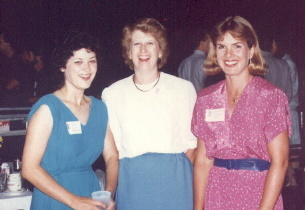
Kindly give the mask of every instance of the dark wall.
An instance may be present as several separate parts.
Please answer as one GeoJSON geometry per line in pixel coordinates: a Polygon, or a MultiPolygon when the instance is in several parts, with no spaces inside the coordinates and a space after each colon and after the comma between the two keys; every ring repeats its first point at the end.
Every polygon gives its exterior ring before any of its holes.
{"type": "MultiPolygon", "coordinates": [[[[91,31],[102,40],[103,52],[103,63],[92,86],[88,91],[91,95],[99,96],[103,88],[115,81],[132,73],[126,66],[121,56],[120,43],[121,32],[124,25],[142,17],[152,17],[158,19],[168,28],[170,48],[171,53],[164,71],[177,75],[177,68],[182,59],[192,51],[186,41],[191,28],[200,26],[210,29],[218,22],[227,16],[236,15],[241,15],[250,21],[258,31],[267,31],[273,28],[290,33],[291,43],[290,52],[299,67],[300,83],[300,111],[305,111],[305,96],[304,92],[305,84],[305,57],[305,41],[304,37],[305,31],[305,20],[304,16],[305,6],[305,1],[301,0],[278,1],[262,0],[186,0],[182,1],[154,0],[128,0],[124,1],[118,0],[88,0],[84,1],[66,0],[59,1],[43,0],[0,0],[1,29],[15,32],[19,37],[21,42],[25,42],[31,39],[44,39],[46,49],[51,50],[59,36],[69,28],[83,28],[91,31]]],[[[16,148],[17,156],[21,152],[19,147],[7,140],[12,145],[7,147],[6,155],[11,158],[11,149],[16,148]]],[[[264,39],[260,35],[258,39],[264,39]]],[[[4,153],[0,150],[0,155],[4,153]]]]}

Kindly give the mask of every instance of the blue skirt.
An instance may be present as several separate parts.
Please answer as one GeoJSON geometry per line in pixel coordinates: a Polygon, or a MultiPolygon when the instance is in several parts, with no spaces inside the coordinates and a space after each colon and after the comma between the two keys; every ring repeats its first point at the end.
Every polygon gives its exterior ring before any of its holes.
{"type": "Polygon", "coordinates": [[[175,154],[148,153],[132,158],[124,158],[120,160],[120,166],[118,186],[116,194],[116,200],[117,210],[193,210],[193,178],[192,180],[193,167],[187,156],[183,153],[175,154]]]}

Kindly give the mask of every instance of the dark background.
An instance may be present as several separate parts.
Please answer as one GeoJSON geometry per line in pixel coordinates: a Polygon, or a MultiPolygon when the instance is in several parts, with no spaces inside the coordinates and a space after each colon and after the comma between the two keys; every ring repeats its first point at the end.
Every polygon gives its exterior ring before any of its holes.
{"type": "Polygon", "coordinates": [[[290,53],[302,71],[305,65],[304,56],[305,52],[304,48],[305,16],[305,0],[299,0],[227,0],[207,0],[203,1],[195,0],[156,0],[152,1],[144,0],[64,0],[60,1],[42,0],[1,0],[1,27],[4,31],[8,30],[16,32],[22,42],[27,42],[29,38],[44,41],[46,49],[52,49],[54,43],[63,32],[71,28],[87,29],[100,38],[103,48],[103,64],[92,88],[96,93],[101,91],[104,87],[115,81],[132,73],[125,65],[120,50],[120,41],[122,28],[128,23],[143,17],[152,17],[157,19],[167,27],[171,53],[168,62],[162,71],[177,75],[177,68],[182,59],[192,52],[187,41],[191,29],[197,27],[203,27],[210,29],[218,22],[231,15],[238,15],[242,16],[251,22],[257,31],[285,30],[289,32],[289,39],[291,44],[290,53]]]}
{"type": "MultiPolygon", "coordinates": [[[[72,28],[76,28],[88,30],[101,39],[102,47],[102,64],[94,82],[87,92],[99,98],[102,90],[111,83],[133,73],[124,63],[121,53],[120,41],[122,28],[128,23],[133,22],[138,18],[149,17],[156,18],[167,27],[171,54],[163,71],[176,75],[178,66],[182,59],[192,53],[193,49],[188,41],[192,28],[203,27],[209,30],[217,23],[228,16],[241,15],[252,23],[257,32],[270,32],[274,31],[287,32],[290,44],[289,53],[296,62],[299,71],[300,89],[299,93],[300,103],[299,110],[304,112],[305,86],[305,38],[305,0],[299,0],[204,0],[156,0],[152,1],[144,0],[64,0],[60,1],[54,0],[0,0],[1,30],[13,32],[21,43],[33,41],[43,41],[44,47],[47,53],[46,58],[50,57],[50,53],[56,41],[66,31],[72,28]]],[[[259,40],[264,40],[263,36],[259,34],[259,40]]]]}
{"type": "Polygon", "coordinates": [[[67,31],[72,28],[87,29],[101,40],[102,48],[102,64],[94,81],[87,93],[99,98],[103,88],[117,80],[132,74],[131,70],[125,65],[121,53],[120,41],[122,28],[128,23],[133,22],[137,19],[145,17],[152,17],[157,19],[168,28],[168,35],[170,50],[168,61],[162,71],[176,75],[179,63],[195,49],[188,42],[194,28],[205,28],[209,30],[217,23],[226,17],[234,15],[240,15],[250,21],[258,33],[260,41],[265,38],[259,34],[278,32],[288,33],[289,44],[289,53],[296,62],[299,73],[300,87],[299,96],[301,103],[299,110],[304,112],[305,64],[305,0],[197,0],[156,0],[152,1],[146,0],[60,0],[0,0],[0,30],[13,32],[21,44],[33,41],[41,41],[46,51],[46,59],[47,61],[56,41],[67,31]]]}
{"type": "MultiPolygon", "coordinates": [[[[122,29],[127,23],[134,22],[137,18],[150,17],[158,19],[168,30],[168,35],[171,52],[167,63],[162,71],[176,75],[178,66],[182,59],[192,53],[193,49],[188,41],[192,28],[203,27],[209,30],[217,23],[228,16],[239,15],[250,21],[259,34],[259,40],[264,40],[263,33],[281,32],[288,32],[288,39],[290,43],[288,51],[295,61],[298,67],[300,84],[299,98],[301,103],[298,110],[304,113],[305,85],[305,0],[195,0],[156,0],[152,1],[144,0],[34,0],[0,0],[0,24],[1,30],[14,32],[20,43],[29,42],[33,40],[43,41],[46,52],[51,52],[54,44],[64,32],[72,28],[78,28],[88,30],[101,39],[102,47],[102,64],[94,82],[88,92],[99,98],[103,88],[115,81],[133,73],[124,63],[121,53],[120,42],[122,29]]],[[[23,136],[5,138],[4,148],[0,149],[0,157],[10,161],[21,156],[24,142],[23,136]]],[[[283,192],[285,203],[285,209],[301,209],[302,191],[292,190],[285,188],[283,192]]],[[[100,168],[102,159],[98,159],[94,166],[100,168]]],[[[300,127],[303,136],[305,127],[300,127]]],[[[46,58],[51,55],[47,53],[46,58]]]]}

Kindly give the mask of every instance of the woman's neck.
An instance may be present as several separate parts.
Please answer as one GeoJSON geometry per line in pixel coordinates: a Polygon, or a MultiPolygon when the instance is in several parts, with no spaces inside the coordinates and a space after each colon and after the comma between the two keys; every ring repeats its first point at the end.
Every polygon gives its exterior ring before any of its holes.
{"type": "Polygon", "coordinates": [[[135,83],[143,85],[144,84],[148,84],[154,81],[160,77],[160,72],[158,70],[154,70],[156,71],[148,72],[135,71],[134,77],[134,81],[135,83]]]}
{"type": "Polygon", "coordinates": [[[59,89],[59,93],[62,97],[63,101],[67,102],[74,105],[74,106],[79,107],[83,105],[83,104],[87,102],[84,95],[84,91],[78,91],[80,92],[74,91],[70,91],[65,87],[61,87],[63,88],[59,89]]]}
{"type": "Polygon", "coordinates": [[[243,78],[237,77],[230,77],[226,78],[226,85],[228,93],[233,96],[236,96],[241,94],[245,87],[251,80],[253,77],[253,76],[249,74],[243,78]]]}

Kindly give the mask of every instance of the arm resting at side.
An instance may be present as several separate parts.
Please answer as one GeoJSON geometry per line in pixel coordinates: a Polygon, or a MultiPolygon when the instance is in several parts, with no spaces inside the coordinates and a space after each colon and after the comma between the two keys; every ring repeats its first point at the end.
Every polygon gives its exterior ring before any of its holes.
{"type": "Polygon", "coordinates": [[[186,153],[186,155],[189,159],[192,164],[194,164],[195,154],[196,149],[189,149],[186,153]]]}
{"type": "MultiPolygon", "coordinates": [[[[112,195],[112,200],[114,197],[117,185],[118,179],[119,164],[118,153],[113,136],[111,131],[109,127],[108,126],[105,141],[105,145],[103,153],[104,161],[105,159],[106,171],[106,186],[105,191],[110,191],[112,195]]],[[[107,209],[114,209],[115,205],[115,204],[113,200],[107,209]]]]}
{"type": "Polygon", "coordinates": [[[205,196],[207,185],[209,173],[210,170],[213,165],[214,161],[207,158],[206,153],[206,149],[203,140],[199,139],[198,138],[197,148],[195,152],[194,167],[194,210],[200,210],[204,209],[205,203],[205,196]]]}
{"type": "Polygon", "coordinates": [[[47,105],[42,105],[32,117],[28,125],[23,156],[23,163],[22,176],[33,184],[34,186],[47,195],[69,206],[74,209],[91,210],[99,210],[98,206],[105,206],[102,202],[93,200],[93,199],[85,197],[81,197],[73,194],[63,187],[56,182],[40,165],[43,156],[45,152],[50,135],[52,130],[53,124],[53,120],[50,109],[47,105]]]}
{"type": "Polygon", "coordinates": [[[268,150],[271,160],[271,164],[266,178],[265,183],[262,199],[260,205],[260,210],[274,209],[276,203],[279,197],[284,181],[286,172],[288,167],[289,159],[289,139],[287,130],[285,130],[272,140],[267,146],[268,150]]]}

